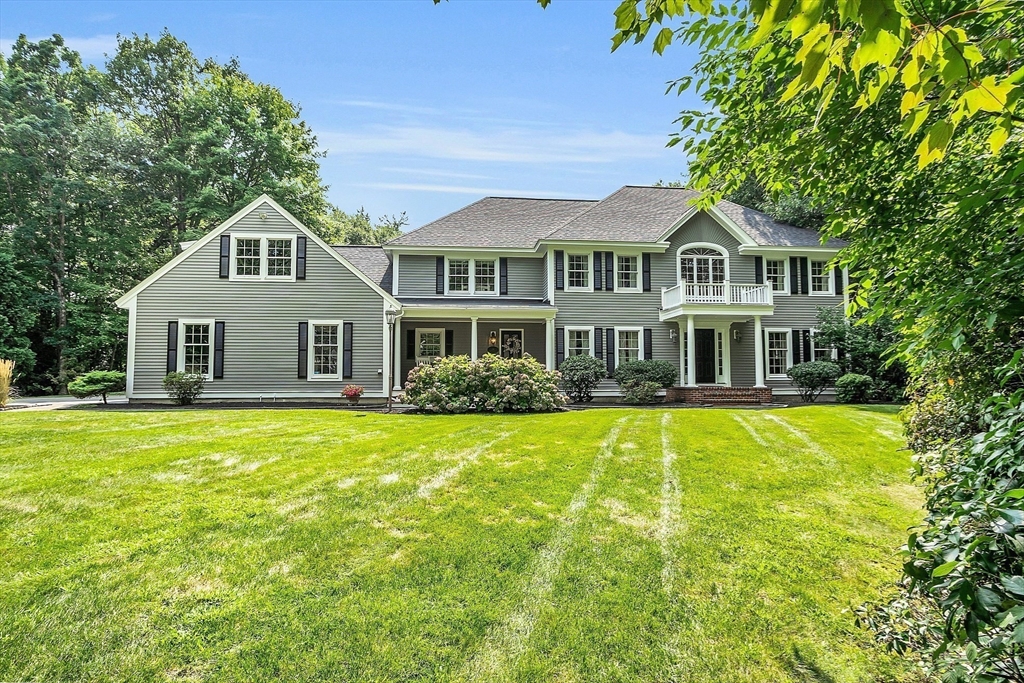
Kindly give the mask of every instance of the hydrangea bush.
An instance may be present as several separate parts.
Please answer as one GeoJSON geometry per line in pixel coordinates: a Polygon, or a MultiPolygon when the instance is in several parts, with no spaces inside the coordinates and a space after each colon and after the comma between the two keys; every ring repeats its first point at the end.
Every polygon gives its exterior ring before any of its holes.
{"type": "Polygon", "coordinates": [[[427,411],[441,413],[494,412],[541,412],[558,410],[564,406],[567,399],[559,390],[560,373],[549,370],[528,355],[520,358],[503,358],[491,353],[475,361],[466,356],[448,356],[414,368],[409,374],[405,387],[405,401],[427,411]]]}

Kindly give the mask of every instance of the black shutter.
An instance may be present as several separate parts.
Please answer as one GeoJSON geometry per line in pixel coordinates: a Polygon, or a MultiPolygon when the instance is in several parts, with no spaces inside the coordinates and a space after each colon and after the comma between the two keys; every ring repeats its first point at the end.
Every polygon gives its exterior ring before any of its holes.
{"type": "Polygon", "coordinates": [[[296,245],[296,279],[301,280],[306,279],[306,264],[307,242],[307,237],[303,235],[297,236],[296,245]]]}
{"type": "Polygon", "coordinates": [[[214,327],[214,346],[213,369],[213,379],[223,379],[224,373],[224,345],[225,321],[216,321],[214,327]]]}
{"type": "Polygon", "coordinates": [[[554,253],[554,263],[555,285],[555,290],[564,290],[564,252],[560,250],[556,250],[554,253]]]}
{"type": "Polygon", "coordinates": [[[814,360],[811,348],[811,333],[809,329],[802,330],[803,342],[802,346],[803,348],[803,352],[802,356],[805,362],[809,362],[814,360]]]}
{"type": "Polygon", "coordinates": [[[564,328],[558,326],[555,330],[556,360],[556,369],[561,366],[565,359],[565,333],[564,328]]]}
{"type": "Polygon", "coordinates": [[[508,295],[508,261],[507,257],[499,257],[499,295],[508,295]]]}
{"type": "Polygon", "coordinates": [[[219,278],[228,278],[230,270],[230,234],[222,234],[220,239],[219,278]]]}
{"type": "Polygon", "coordinates": [[[606,347],[605,358],[607,371],[609,375],[613,375],[615,368],[615,332],[614,328],[606,328],[606,347]]]}
{"type": "Polygon", "coordinates": [[[454,331],[451,329],[445,329],[445,355],[449,356],[453,355],[454,351],[454,331]]]}
{"type": "Polygon", "coordinates": [[[444,294],[444,286],[445,264],[443,255],[436,257],[436,266],[435,270],[436,276],[436,294],[444,294]]]}
{"type": "Polygon", "coordinates": [[[603,359],[603,328],[594,328],[594,354],[597,359],[603,359]]]}
{"type": "Polygon", "coordinates": [[[796,257],[790,257],[789,261],[790,263],[790,293],[795,295],[799,293],[799,259],[796,257]]]}
{"type": "Polygon", "coordinates": [[[614,291],[614,252],[604,252],[605,260],[605,291],[614,291]]]}
{"type": "Polygon", "coordinates": [[[342,357],[342,379],[348,379],[352,377],[353,363],[353,323],[346,321],[343,326],[342,357]]]}
{"type": "Polygon", "coordinates": [[[298,357],[297,378],[302,379],[307,378],[307,369],[308,353],[307,349],[308,339],[308,322],[298,322],[298,357]]]}
{"type": "Polygon", "coordinates": [[[410,360],[414,360],[416,355],[415,352],[416,343],[415,334],[416,334],[414,329],[407,329],[406,342],[407,346],[406,351],[406,358],[410,360]]]}
{"type": "Polygon", "coordinates": [[[642,288],[645,293],[651,291],[651,253],[642,253],[642,288]]]}
{"type": "Polygon", "coordinates": [[[809,274],[808,261],[808,257],[800,257],[800,264],[801,272],[800,274],[801,294],[808,294],[809,292],[808,278],[809,274]]]}
{"type": "Polygon", "coordinates": [[[834,281],[834,290],[836,295],[842,295],[844,292],[843,272],[840,266],[835,266],[833,271],[834,281]]]}
{"type": "Polygon", "coordinates": [[[653,334],[651,328],[643,328],[643,351],[645,360],[651,360],[653,357],[653,334]]]}
{"type": "Polygon", "coordinates": [[[600,291],[602,288],[603,253],[603,252],[598,251],[593,252],[593,275],[594,279],[593,286],[594,291],[600,291]]]}
{"type": "Polygon", "coordinates": [[[166,373],[177,372],[177,350],[178,328],[178,320],[168,321],[167,334],[167,342],[166,373]]]}
{"type": "Polygon", "coordinates": [[[802,346],[800,340],[800,330],[796,329],[791,329],[791,355],[794,366],[795,365],[803,362],[801,356],[802,346]]]}
{"type": "Polygon", "coordinates": [[[757,284],[764,284],[764,271],[763,256],[754,256],[755,282],[757,284]]]}

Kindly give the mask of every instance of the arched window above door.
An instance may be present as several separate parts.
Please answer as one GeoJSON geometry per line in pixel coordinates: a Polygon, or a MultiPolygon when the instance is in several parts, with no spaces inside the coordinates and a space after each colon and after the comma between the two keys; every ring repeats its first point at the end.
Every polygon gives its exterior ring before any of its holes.
{"type": "Polygon", "coordinates": [[[686,244],[678,250],[677,274],[679,283],[700,284],[720,284],[729,279],[729,272],[728,253],[722,246],[705,243],[686,244]]]}

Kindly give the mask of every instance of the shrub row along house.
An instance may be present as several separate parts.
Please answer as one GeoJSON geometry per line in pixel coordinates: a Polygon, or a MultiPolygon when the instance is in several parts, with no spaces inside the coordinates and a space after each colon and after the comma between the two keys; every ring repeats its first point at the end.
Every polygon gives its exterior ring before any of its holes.
{"type": "MultiPolygon", "coordinates": [[[[599,201],[488,197],[378,247],[327,245],[268,196],[262,196],[180,254],[117,301],[129,314],[127,389],[130,400],[166,399],[160,381],[172,370],[207,376],[206,399],[336,399],[345,383],[365,385],[367,397],[384,398],[416,364],[452,354],[530,354],[551,369],[573,354],[589,354],[605,361],[609,372],[627,360],[657,358],[679,367],[682,388],[669,390],[670,399],[770,401],[771,395],[795,393],[785,373],[794,363],[831,357],[831,351],[815,346],[814,326],[817,308],[842,305],[848,289],[846,274],[829,263],[844,243],[833,239],[823,245],[817,232],[779,223],[765,214],[725,201],[706,211],[693,207],[696,194],[686,189],[628,186],[599,201]]],[[[618,386],[608,379],[595,395],[617,396],[618,386]]]]}

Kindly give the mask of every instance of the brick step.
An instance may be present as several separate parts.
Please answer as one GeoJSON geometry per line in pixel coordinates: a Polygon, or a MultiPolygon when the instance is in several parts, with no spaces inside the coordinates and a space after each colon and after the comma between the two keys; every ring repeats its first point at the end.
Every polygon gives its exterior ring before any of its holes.
{"type": "Polygon", "coordinates": [[[772,392],[771,388],[707,386],[699,386],[695,387],[671,387],[666,390],[666,402],[672,402],[698,404],[753,404],[757,405],[773,402],[772,392]]]}

